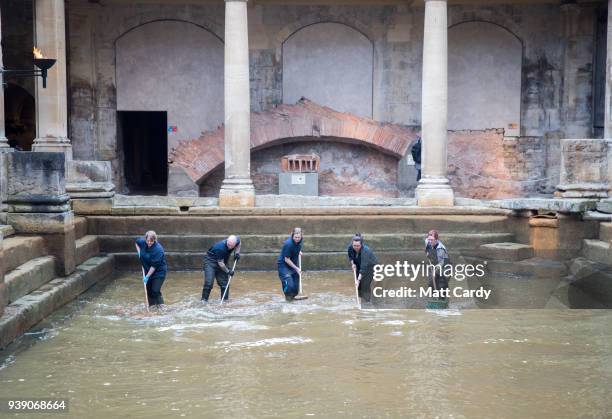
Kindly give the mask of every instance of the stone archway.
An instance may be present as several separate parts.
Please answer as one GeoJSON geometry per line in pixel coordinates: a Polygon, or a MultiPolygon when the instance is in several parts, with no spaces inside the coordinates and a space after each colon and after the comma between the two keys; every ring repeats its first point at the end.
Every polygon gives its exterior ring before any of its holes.
{"type": "MultiPolygon", "coordinates": [[[[362,145],[398,159],[403,158],[416,135],[415,130],[400,125],[378,122],[374,120],[336,111],[330,108],[321,106],[307,99],[303,98],[294,105],[282,105],[264,112],[251,114],[251,152],[303,138],[314,139],[320,142],[343,142],[362,145]]],[[[170,153],[169,159],[170,167],[183,171],[193,183],[200,185],[218,168],[224,163],[224,127],[220,126],[217,130],[205,133],[200,138],[180,142],[170,153]]]]}

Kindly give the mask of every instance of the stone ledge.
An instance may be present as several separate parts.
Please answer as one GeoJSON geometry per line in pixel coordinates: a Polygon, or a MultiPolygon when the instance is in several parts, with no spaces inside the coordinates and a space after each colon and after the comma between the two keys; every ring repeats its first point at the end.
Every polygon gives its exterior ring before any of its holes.
{"type": "Polygon", "coordinates": [[[11,342],[20,336],[33,326],[57,309],[74,299],[93,285],[113,272],[114,260],[112,256],[93,258],[78,266],[76,272],[65,278],[56,278],[30,294],[23,297],[6,307],[4,315],[0,319],[0,348],[4,348],[11,342]]]}
{"type": "Polygon", "coordinates": [[[578,199],[540,198],[519,198],[515,199],[509,199],[492,201],[492,207],[508,209],[515,211],[528,210],[544,210],[569,213],[583,213],[589,210],[595,209],[598,201],[597,199],[578,199]]]}
{"type": "Polygon", "coordinates": [[[500,243],[495,243],[485,244],[480,246],[480,253],[483,258],[493,260],[516,261],[532,258],[534,255],[534,250],[532,246],[519,243],[505,242],[500,243]]]}
{"type": "Polygon", "coordinates": [[[612,214],[612,199],[603,199],[597,203],[597,211],[602,212],[608,214],[612,214]]]}
{"type": "Polygon", "coordinates": [[[55,274],[55,258],[51,256],[45,256],[28,261],[5,275],[5,281],[9,296],[9,304],[37,289],[54,278],[55,274]]]}

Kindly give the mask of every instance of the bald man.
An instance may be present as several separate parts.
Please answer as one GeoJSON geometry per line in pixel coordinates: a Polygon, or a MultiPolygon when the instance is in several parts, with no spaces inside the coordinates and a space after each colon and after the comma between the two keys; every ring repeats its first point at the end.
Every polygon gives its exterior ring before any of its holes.
{"type": "Polygon", "coordinates": [[[234,260],[240,260],[240,248],[241,246],[240,237],[235,235],[230,235],[224,240],[218,242],[209,248],[204,258],[204,284],[201,297],[202,301],[208,301],[213,285],[215,278],[220,288],[221,295],[225,294],[225,300],[229,299],[229,289],[225,292],[228,283],[229,277],[233,276],[234,272],[227,266],[231,254],[234,253],[234,260]]]}

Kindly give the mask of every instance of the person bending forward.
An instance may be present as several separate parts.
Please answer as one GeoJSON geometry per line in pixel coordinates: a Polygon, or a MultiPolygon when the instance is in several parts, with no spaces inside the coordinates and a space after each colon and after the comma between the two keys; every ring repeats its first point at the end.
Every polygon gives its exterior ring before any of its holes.
{"type": "Polygon", "coordinates": [[[143,280],[146,285],[148,300],[150,306],[160,305],[164,304],[161,289],[163,283],[166,277],[167,271],[167,264],[163,247],[158,243],[155,231],[147,231],[144,237],[136,239],[136,248],[139,254],[140,261],[145,273],[143,280]]]}
{"type": "Polygon", "coordinates": [[[204,282],[201,299],[204,301],[208,301],[213,285],[215,278],[220,288],[221,296],[225,295],[225,300],[229,299],[229,289],[227,289],[229,278],[234,275],[234,271],[227,267],[230,255],[234,252],[234,258],[236,261],[240,259],[240,248],[241,246],[240,237],[235,235],[230,235],[225,239],[214,244],[207,252],[204,258],[204,282]]]}

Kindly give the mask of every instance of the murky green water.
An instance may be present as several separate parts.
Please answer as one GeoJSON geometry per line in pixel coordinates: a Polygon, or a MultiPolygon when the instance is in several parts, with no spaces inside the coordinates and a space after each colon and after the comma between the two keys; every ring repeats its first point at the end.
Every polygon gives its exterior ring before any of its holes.
{"type": "MultiPolygon", "coordinates": [[[[198,273],[172,273],[163,288],[168,310],[151,318],[143,315],[142,285],[137,274],[120,276],[105,287],[97,287],[37,327],[42,333],[32,333],[4,354],[0,371],[0,398],[25,397],[69,398],[70,410],[66,416],[78,418],[139,417],[334,417],[549,418],[612,417],[612,310],[472,310],[429,312],[424,310],[356,311],[350,273],[311,273],[304,287],[311,299],[290,304],[284,302],[275,273],[238,274],[233,283],[231,303],[219,308],[217,301],[204,306],[198,301],[202,279],[198,273]]],[[[45,417],[31,414],[20,417],[45,417]]]]}

